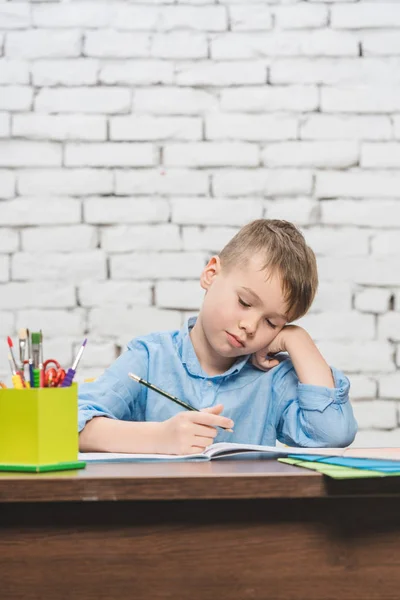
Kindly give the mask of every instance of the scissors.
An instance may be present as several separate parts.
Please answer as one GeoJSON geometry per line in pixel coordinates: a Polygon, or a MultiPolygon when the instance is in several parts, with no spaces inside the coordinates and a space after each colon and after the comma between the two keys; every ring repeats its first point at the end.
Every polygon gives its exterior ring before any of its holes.
{"type": "Polygon", "coordinates": [[[54,359],[48,359],[43,363],[44,377],[44,387],[56,387],[60,386],[66,375],[65,370],[61,368],[60,364],[54,359]],[[54,365],[49,367],[50,363],[54,365]]]}

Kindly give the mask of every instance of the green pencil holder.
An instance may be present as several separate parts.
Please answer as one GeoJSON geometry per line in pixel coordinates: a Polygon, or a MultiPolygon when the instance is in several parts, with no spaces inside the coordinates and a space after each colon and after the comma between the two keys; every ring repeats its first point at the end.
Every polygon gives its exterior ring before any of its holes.
{"type": "Polygon", "coordinates": [[[81,468],[86,465],[78,460],[78,404],[77,383],[64,388],[6,389],[0,389],[0,470],[19,471],[31,471],[35,472],[81,468]]]}

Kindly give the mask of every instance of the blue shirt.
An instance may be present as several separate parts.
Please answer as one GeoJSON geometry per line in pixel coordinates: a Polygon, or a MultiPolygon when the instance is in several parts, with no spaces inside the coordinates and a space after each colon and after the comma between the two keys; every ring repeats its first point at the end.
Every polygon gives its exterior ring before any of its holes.
{"type": "Polygon", "coordinates": [[[167,331],[154,333],[133,339],[128,345],[128,349],[94,382],[79,386],[79,432],[83,429],[87,421],[96,416],[100,416],[129,421],[163,421],[183,410],[180,406],[127,377],[129,371],[200,409],[222,403],[224,407],[223,414],[234,421],[234,434],[219,429],[215,442],[225,441],[269,445],[275,445],[276,440],[289,445],[308,447],[340,447],[349,445],[354,439],[357,427],[349,400],[349,381],[339,370],[332,368],[336,388],[331,388],[300,383],[290,358],[266,373],[252,366],[249,355],[238,358],[231,368],[222,374],[210,376],[203,371],[194,350],[189,333],[196,320],[192,317],[181,331],[167,331]]]}

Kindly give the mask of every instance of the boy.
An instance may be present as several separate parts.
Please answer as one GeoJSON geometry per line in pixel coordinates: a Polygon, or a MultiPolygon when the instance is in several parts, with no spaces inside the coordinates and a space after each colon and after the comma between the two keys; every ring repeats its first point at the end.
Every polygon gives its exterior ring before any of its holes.
{"type": "Polygon", "coordinates": [[[286,324],[306,314],[313,300],[318,282],[315,256],[298,230],[286,221],[260,219],[248,224],[240,230],[218,255],[211,258],[201,275],[200,283],[206,294],[197,319],[192,317],[181,331],[160,332],[132,339],[127,350],[96,382],[80,386],[79,413],[80,450],[87,451],[181,454],[198,453],[215,441],[274,445],[277,439],[288,445],[316,447],[345,446],[353,441],[357,427],[348,397],[349,381],[340,371],[329,367],[306,331],[300,327],[286,324]],[[195,406],[200,412],[182,410],[179,406],[127,377],[129,371],[195,406]],[[282,351],[290,356],[281,362],[272,356],[282,351]],[[234,427],[234,434],[225,430],[234,427]]]}

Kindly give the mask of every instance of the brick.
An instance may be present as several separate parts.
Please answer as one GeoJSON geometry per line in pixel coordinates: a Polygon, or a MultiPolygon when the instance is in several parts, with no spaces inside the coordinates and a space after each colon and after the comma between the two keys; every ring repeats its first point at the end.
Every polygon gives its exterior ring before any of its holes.
{"type": "Polygon", "coordinates": [[[362,375],[352,375],[350,383],[351,384],[350,391],[350,396],[351,400],[356,399],[356,400],[360,399],[375,398],[377,393],[377,385],[376,380],[366,376],[362,375]]]}
{"type": "Polygon", "coordinates": [[[163,308],[171,308],[189,310],[199,310],[203,300],[204,292],[200,286],[199,281],[187,281],[172,280],[168,281],[160,281],[156,283],[155,292],[156,306],[163,308]]]}
{"type": "Polygon", "coordinates": [[[128,305],[142,305],[147,306],[151,304],[152,289],[152,284],[147,281],[113,281],[93,282],[81,282],[78,288],[78,296],[80,305],[87,308],[98,307],[114,307],[118,305],[124,306],[128,305]]]}
{"type": "Polygon", "coordinates": [[[314,223],[316,219],[318,208],[316,201],[308,197],[300,197],[292,198],[279,197],[278,199],[266,200],[264,202],[265,217],[273,219],[285,219],[290,221],[299,226],[308,225],[314,223]]]}
{"type": "Polygon", "coordinates": [[[99,70],[99,63],[94,59],[82,59],[60,60],[44,60],[36,61],[32,66],[32,72],[33,84],[40,87],[57,86],[63,85],[68,86],[73,86],[92,85],[96,84],[99,70]]]}
{"type": "Polygon", "coordinates": [[[22,238],[22,242],[21,246],[23,251],[49,251],[62,252],[85,251],[97,248],[98,237],[96,228],[80,224],[73,226],[60,226],[28,228],[21,232],[22,238]]]}
{"type": "Polygon", "coordinates": [[[10,259],[8,255],[4,254],[0,254],[0,282],[5,282],[9,281],[10,277],[9,278],[10,268],[10,259]]]}
{"type": "Polygon", "coordinates": [[[201,253],[197,253],[169,252],[165,251],[163,252],[156,252],[136,253],[120,255],[115,255],[110,257],[110,267],[112,279],[150,279],[173,278],[191,278],[199,276],[205,265],[205,255],[201,253]]]}
{"type": "Polygon", "coordinates": [[[385,286],[400,286],[400,274],[396,268],[396,261],[390,258],[383,260],[374,259],[370,257],[319,257],[318,261],[320,277],[321,280],[330,281],[347,281],[362,285],[385,286]]]}
{"type": "Polygon", "coordinates": [[[378,320],[378,339],[381,339],[399,342],[400,340],[400,313],[391,311],[385,314],[379,315],[378,320]]]}
{"type": "Polygon", "coordinates": [[[29,2],[11,3],[12,2],[0,5],[0,29],[24,29],[30,26],[31,22],[30,15],[30,7],[29,2]]]}
{"type": "MultiPolygon", "coordinates": [[[[187,226],[182,229],[183,243],[183,250],[198,250],[207,251],[207,253],[217,253],[225,246],[238,231],[238,227],[219,226],[211,227],[201,225],[197,226],[187,226]]],[[[218,204],[221,201],[215,200],[214,202],[218,204]]]]}
{"type": "Polygon", "coordinates": [[[400,6],[393,2],[383,2],[378,3],[370,2],[360,2],[359,4],[345,5],[336,5],[331,8],[331,26],[334,28],[355,29],[389,27],[395,27],[400,25],[400,6]]]}
{"type": "Polygon", "coordinates": [[[54,31],[37,29],[28,31],[8,33],[5,46],[5,53],[6,57],[31,59],[44,58],[79,57],[81,50],[81,32],[72,30],[62,31],[54,31]]]}
{"type": "Polygon", "coordinates": [[[234,226],[243,226],[249,221],[262,217],[262,204],[261,200],[252,198],[236,200],[212,199],[204,200],[200,202],[195,198],[182,198],[180,199],[172,199],[171,203],[172,207],[172,222],[180,224],[219,225],[234,226]]]}
{"type": "Polygon", "coordinates": [[[184,85],[195,86],[200,85],[211,86],[261,84],[266,83],[267,74],[265,64],[262,62],[252,61],[230,62],[194,61],[196,62],[177,62],[175,80],[178,85],[184,85]]]}
{"type": "Polygon", "coordinates": [[[172,84],[174,79],[174,65],[165,61],[151,60],[136,61],[127,61],[115,63],[110,62],[103,66],[100,71],[99,79],[101,83],[110,84],[133,84],[140,85],[163,84],[172,84]]]}
{"type": "Polygon", "coordinates": [[[107,227],[101,230],[101,247],[107,252],[115,253],[150,250],[156,251],[161,250],[182,250],[182,243],[180,238],[179,229],[176,225],[168,224],[156,225],[128,226],[123,225],[112,227],[107,227]]]}
{"type": "Polygon", "coordinates": [[[66,166],[112,167],[116,166],[120,167],[127,166],[154,166],[157,162],[156,147],[150,144],[118,143],[107,142],[86,144],[69,142],[65,146],[64,162],[66,166]]]}
{"type": "Polygon", "coordinates": [[[236,142],[224,143],[218,143],[202,142],[196,143],[172,144],[164,146],[163,161],[165,165],[170,166],[205,167],[218,167],[227,165],[238,166],[257,166],[259,163],[259,150],[257,145],[236,142]]]}
{"type": "Polygon", "coordinates": [[[0,170],[0,199],[10,198],[15,195],[16,181],[15,173],[12,171],[0,170]]]}
{"type": "Polygon", "coordinates": [[[39,4],[32,7],[32,18],[34,27],[55,28],[71,28],[75,27],[90,28],[104,27],[108,26],[113,15],[114,10],[112,4],[104,3],[80,2],[76,4],[71,3],[65,4],[39,4]]]}
{"type": "Polygon", "coordinates": [[[201,171],[173,169],[166,170],[162,169],[154,170],[143,170],[137,169],[129,171],[116,171],[115,176],[116,179],[115,184],[116,194],[121,195],[162,194],[166,194],[185,195],[190,194],[197,195],[208,194],[209,188],[209,177],[207,173],[201,171]]]}
{"type": "Polygon", "coordinates": [[[264,169],[250,170],[233,170],[227,169],[213,175],[213,186],[214,194],[223,196],[256,195],[258,194],[271,196],[275,195],[282,196],[298,195],[311,193],[312,185],[312,177],[311,173],[305,170],[292,170],[288,169],[282,170],[277,169],[268,171],[264,169]]]}
{"type": "MultiPolygon", "coordinates": [[[[87,371],[88,367],[108,367],[116,359],[115,350],[115,344],[111,341],[107,341],[103,343],[99,343],[96,339],[96,344],[87,344],[84,357],[84,368],[85,372],[83,378],[87,378],[87,371]]],[[[74,356],[78,352],[79,348],[75,348],[74,356]]],[[[73,381],[77,381],[76,376],[73,381]]]]}
{"type": "Polygon", "coordinates": [[[343,168],[357,165],[359,160],[359,148],[357,143],[353,142],[292,142],[272,144],[268,144],[262,153],[262,160],[263,164],[269,167],[282,166],[307,167],[328,168],[343,168]]]}
{"type": "Polygon", "coordinates": [[[355,37],[347,32],[336,32],[329,29],[318,30],[303,32],[299,31],[293,32],[283,31],[268,33],[231,33],[217,34],[210,44],[212,58],[221,60],[244,59],[255,59],[277,57],[292,57],[297,59],[301,57],[359,57],[359,50],[358,43],[355,37]]]}
{"type": "Polygon", "coordinates": [[[251,6],[249,11],[249,6],[244,3],[242,4],[229,7],[229,18],[231,29],[234,31],[247,31],[260,30],[264,31],[272,28],[273,23],[271,9],[261,4],[256,4],[251,6]]]}
{"type": "Polygon", "coordinates": [[[84,200],[84,218],[85,222],[93,224],[115,224],[119,225],[122,223],[160,223],[168,221],[170,214],[170,209],[167,200],[154,197],[136,198],[116,198],[118,197],[96,198],[92,198],[84,200]]]}
{"type": "MultiPolygon", "coordinates": [[[[318,91],[315,86],[265,86],[263,87],[242,87],[222,90],[220,104],[221,110],[226,111],[260,112],[261,113],[273,111],[299,112],[312,111],[317,109],[319,104],[318,91]]],[[[284,121],[276,115],[272,118],[267,115],[258,115],[259,123],[265,121],[267,130],[271,128],[278,118],[279,128],[282,128],[284,121]]],[[[220,118],[226,118],[231,115],[225,115],[221,114],[216,117],[210,114],[207,118],[206,127],[210,119],[215,122],[220,118]]],[[[246,124],[248,128],[251,122],[248,115],[242,115],[236,114],[235,119],[241,118],[248,119],[246,124]]]]}
{"type": "Polygon", "coordinates": [[[73,311],[25,309],[17,312],[16,319],[16,324],[17,328],[24,327],[29,323],[31,330],[36,331],[43,330],[44,334],[44,347],[48,352],[48,346],[46,342],[46,332],[51,332],[52,337],[66,335],[83,337],[85,330],[85,316],[83,310],[76,307],[73,311]]]}
{"type": "Polygon", "coordinates": [[[79,195],[104,194],[110,194],[113,190],[113,175],[110,171],[97,169],[74,169],[30,170],[26,169],[18,173],[18,190],[21,195],[29,195],[33,194],[40,195],[79,195]]]}
{"type": "Polygon", "coordinates": [[[114,117],[110,119],[110,140],[134,140],[138,141],[157,140],[200,140],[202,137],[202,122],[200,118],[194,117],[157,117],[143,115],[139,116],[132,115],[114,117]]]}
{"type": "Polygon", "coordinates": [[[303,2],[292,6],[282,6],[274,7],[275,22],[277,27],[280,29],[300,29],[319,28],[327,25],[328,21],[328,10],[326,6],[307,4],[303,2]]]}
{"type": "MultiPolygon", "coordinates": [[[[270,74],[270,82],[280,84],[322,84],[340,86],[357,86],[361,87],[370,82],[378,82],[383,85],[388,85],[389,81],[398,82],[398,64],[385,59],[357,57],[358,58],[343,58],[339,61],[332,58],[308,59],[299,58],[298,60],[288,59],[281,59],[276,61],[271,65],[270,74]]],[[[340,90],[324,89],[322,98],[340,93],[340,90]]]]}
{"type": "Polygon", "coordinates": [[[345,228],[341,230],[324,227],[312,227],[304,232],[305,237],[307,242],[317,255],[326,256],[365,256],[369,254],[369,239],[370,235],[367,231],[353,227],[354,228],[345,228]]]}
{"type": "Polygon", "coordinates": [[[88,279],[97,280],[105,279],[106,275],[106,258],[103,252],[99,250],[92,250],[87,252],[57,253],[27,253],[23,252],[14,254],[12,261],[12,279],[23,281],[67,281],[70,283],[78,283],[88,279]]]}
{"type": "Polygon", "coordinates": [[[122,6],[112,24],[119,29],[144,30],[153,30],[168,31],[176,29],[189,29],[203,31],[220,31],[226,29],[227,25],[226,9],[222,6],[209,6],[205,7],[187,6],[168,6],[159,8],[147,6],[122,6]]]}
{"type": "Polygon", "coordinates": [[[314,301],[309,312],[336,311],[348,311],[351,309],[352,299],[352,287],[351,283],[333,282],[335,283],[320,281],[314,301]]]}
{"type": "Polygon", "coordinates": [[[22,111],[31,109],[33,98],[33,89],[27,86],[0,86],[0,110],[22,111]]]}
{"type": "Polygon", "coordinates": [[[207,38],[204,33],[200,33],[185,31],[177,31],[166,34],[156,34],[152,36],[150,51],[150,55],[155,58],[172,59],[196,59],[207,58],[208,54],[208,49],[207,38]]]}
{"type": "Polygon", "coordinates": [[[88,57],[111,58],[119,58],[148,57],[150,53],[150,35],[142,33],[135,33],[135,35],[119,31],[107,30],[101,30],[97,31],[86,31],[83,48],[83,54],[88,57]]]}
{"type": "Polygon", "coordinates": [[[0,298],[0,309],[9,309],[16,310],[28,308],[49,308],[70,309],[76,306],[75,290],[73,284],[66,284],[54,286],[43,285],[43,282],[35,283],[31,283],[9,282],[7,286],[3,286],[0,298]]]}
{"type": "Polygon", "coordinates": [[[393,115],[394,131],[394,135],[396,139],[400,139],[400,116],[393,115]]]}
{"type": "Polygon", "coordinates": [[[397,425],[397,407],[396,402],[392,401],[378,400],[358,402],[353,404],[353,409],[356,420],[360,429],[394,429],[397,425]]]}
{"type": "Polygon", "coordinates": [[[60,116],[56,115],[49,115],[34,113],[26,113],[13,115],[12,129],[13,137],[19,137],[48,140],[89,140],[96,141],[105,140],[107,136],[107,123],[105,117],[96,115],[64,115],[60,116]]]}
{"type": "Polygon", "coordinates": [[[373,340],[375,334],[374,315],[361,314],[354,311],[343,312],[335,310],[330,312],[326,311],[321,314],[314,314],[310,313],[300,319],[297,323],[309,332],[313,339],[318,342],[322,340],[332,341],[339,340],[346,342],[350,339],[355,340],[363,341],[373,340]]]}
{"type": "Polygon", "coordinates": [[[62,161],[62,150],[61,146],[55,143],[11,140],[0,141],[0,167],[9,167],[56,166],[60,166],[62,161]]]}
{"type": "Polygon", "coordinates": [[[362,167],[375,168],[398,168],[400,165],[400,143],[384,143],[366,143],[361,146],[361,159],[360,164],[362,167]]]}
{"type": "MultiPolygon", "coordinates": [[[[29,84],[29,63],[23,61],[17,60],[11,60],[3,58],[0,58],[0,85],[17,84],[29,84]]],[[[1,42],[0,45],[1,48],[1,42]]]]}
{"type": "Polygon", "coordinates": [[[9,229],[2,227],[0,229],[0,252],[5,253],[11,253],[19,250],[19,239],[18,232],[13,229],[9,229]]]}
{"type": "Polygon", "coordinates": [[[102,335],[103,336],[117,336],[117,339],[127,343],[131,338],[148,334],[154,331],[171,330],[175,330],[180,329],[180,322],[181,320],[179,311],[168,310],[164,310],[154,307],[145,307],[139,306],[116,311],[113,307],[107,308],[96,308],[91,311],[89,317],[89,330],[90,336],[102,335]],[[129,328],[127,331],[127,323],[129,323],[129,328]]]}
{"type": "MultiPolygon", "coordinates": [[[[211,115],[206,116],[206,138],[212,140],[212,139],[243,140],[255,141],[262,140],[279,140],[296,139],[298,130],[298,121],[296,117],[292,116],[225,114],[216,113],[211,115]]],[[[229,161],[225,163],[230,165],[229,161]]]]}
{"type": "Polygon", "coordinates": [[[75,113],[117,113],[126,112],[130,109],[131,103],[131,91],[128,89],[115,87],[109,88],[77,88],[67,89],[63,88],[51,89],[41,89],[38,94],[35,100],[35,109],[39,112],[55,113],[60,112],[75,113]]]}
{"type": "Polygon", "coordinates": [[[191,114],[196,116],[205,111],[209,111],[215,109],[218,103],[217,97],[212,93],[198,89],[187,89],[156,87],[157,88],[141,89],[135,90],[133,102],[133,108],[136,113],[138,112],[162,114],[181,114],[186,115],[191,114]]]}
{"type": "Polygon", "coordinates": [[[81,208],[79,200],[65,197],[59,198],[53,196],[48,198],[36,197],[21,197],[10,200],[0,202],[0,221],[2,225],[16,226],[35,225],[54,225],[54,223],[75,224],[80,222],[81,208]]]}
{"type": "Polygon", "coordinates": [[[349,341],[345,344],[341,341],[323,341],[318,344],[318,347],[328,364],[333,365],[338,368],[343,370],[348,374],[353,373],[371,375],[377,373],[391,373],[394,369],[394,365],[392,355],[393,353],[392,348],[389,344],[382,341],[366,341],[361,344],[358,340],[357,342],[349,341]]]}
{"type": "Polygon", "coordinates": [[[400,110],[400,90],[398,86],[393,83],[390,85],[385,83],[385,85],[360,85],[356,87],[321,88],[321,107],[323,112],[368,113],[390,113],[400,110]]]}
{"type": "Polygon", "coordinates": [[[384,31],[369,32],[362,35],[361,38],[361,43],[363,56],[372,56],[376,55],[383,56],[400,55],[400,39],[397,31],[384,30],[384,31]]]}
{"type": "Polygon", "coordinates": [[[400,175],[395,172],[376,171],[372,172],[368,171],[353,171],[343,172],[325,171],[316,174],[316,193],[317,197],[326,197],[331,198],[337,196],[341,196],[367,198],[380,197],[384,198],[391,197],[395,197],[400,184],[400,175]]]}
{"type": "Polygon", "coordinates": [[[315,114],[306,117],[300,127],[300,137],[303,139],[332,139],[343,140],[348,139],[361,140],[389,140],[392,136],[392,129],[389,117],[385,116],[375,116],[371,115],[365,116],[351,115],[353,116],[339,115],[341,116],[321,114],[319,115],[315,114]]]}
{"type": "Polygon", "coordinates": [[[11,119],[9,114],[5,113],[0,113],[0,138],[4,137],[8,137],[10,136],[11,128],[11,119]]]}
{"type": "Polygon", "coordinates": [[[320,202],[321,214],[321,223],[337,225],[352,225],[356,222],[358,226],[365,227],[393,227],[393,223],[400,218],[400,203],[396,200],[392,201],[388,200],[367,200],[363,201],[355,200],[337,200],[333,201],[324,201],[320,202]]]}
{"type": "Polygon", "coordinates": [[[400,237],[398,231],[387,231],[383,233],[375,232],[371,239],[371,248],[372,254],[378,256],[382,256],[400,254],[400,237]]]}
{"type": "Polygon", "coordinates": [[[390,290],[382,288],[365,288],[355,294],[354,306],[358,311],[377,314],[385,313],[389,309],[390,290]]]}
{"type": "Polygon", "coordinates": [[[381,397],[388,398],[392,398],[399,399],[400,393],[400,373],[396,373],[379,377],[379,393],[381,397]]]}
{"type": "MultiPolygon", "coordinates": [[[[14,314],[11,312],[0,311],[0,334],[3,335],[10,335],[10,334],[14,329],[14,314]]],[[[3,357],[6,358],[6,356],[3,357]]]]}

